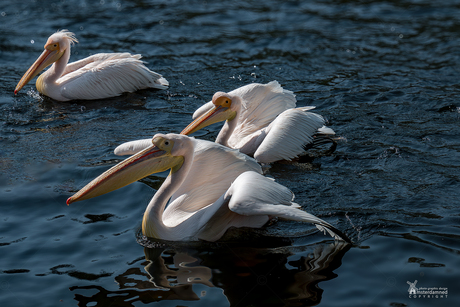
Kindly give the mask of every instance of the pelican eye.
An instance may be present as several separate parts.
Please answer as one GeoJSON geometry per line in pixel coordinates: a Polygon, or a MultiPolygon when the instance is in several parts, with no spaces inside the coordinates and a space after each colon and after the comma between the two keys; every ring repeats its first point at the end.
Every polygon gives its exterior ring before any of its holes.
{"type": "Polygon", "coordinates": [[[232,102],[232,100],[230,98],[226,97],[221,97],[220,102],[217,104],[221,104],[219,105],[226,107],[230,107],[230,106],[232,102]]]}
{"type": "Polygon", "coordinates": [[[169,144],[169,141],[166,140],[164,143],[165,146],[169,146],[170,142],[169,144]]]}
{"type": "Polygon", "coordinates": [[[57,44],[54,44],[54,47],[57,47],[57,44]]]}

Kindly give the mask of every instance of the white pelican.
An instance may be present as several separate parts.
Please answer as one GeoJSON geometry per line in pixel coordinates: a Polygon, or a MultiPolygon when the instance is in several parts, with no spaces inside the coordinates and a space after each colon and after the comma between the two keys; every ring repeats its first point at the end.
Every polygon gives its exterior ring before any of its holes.
{"type": "Polygon", "coordinates": [[[239,150],[244,153],[254,157],[258,162],[269,163],[281,160],[291,160],[302,155],[306,152],[305,145],[312,144],[316,135],[330,136],[335,134],[333,130],[324,126],[325,122],[322,116],[308,111],[315,107],[303,107],[295,108],[296,104],[295,95],[290,91],[283,89],[276,80],[266,84],[251,83],[227,93],[221,92],[215,93],[211,101],[199,108],[193,115],[194,121],[187,126],[181,133],[187,135],[207,126],[220,121],[226,121],[216,139],[217,143],[239,150]]]}
{"type": "Polygon", "coordinates": [[[272,218],[277,217],[284,219],[314,223],[322,232],[326,231],[335,238],[351,242],[345,235],[328,223],[306,212],[299,209],[299,205],[293,202],[293,194],[289,189],[262,175],[261,168],[255,160],[237,151],[209,141],[199,140],[176,134],[158,134],[153,137],[150,145],[145,149],[146,141],[142,140],[126,143],[117,149],[117,154],[136,153],[108,170],[92,181],[67,200],[67,204],[101,195],[117,189],[154,173],[172,170],[148,205],[143,217],[142,228],[143,234],[148,237],[172,241],[193,241],[200,240],[213,241],[217,240],[231,227],[243,227],[260,228],[272,218]]]}
{"type": "Polygon", "coordinates": [[[128,53],[99,53],[78,61],[68,64],[70,56],[70,46],[78,42],[73,33],[63,30],[50,35],[44,47],[44,51],[41,55],[22,77],[15,89],[15,95],[20,90],[41,71],[51,64],[54,64],[36,80],[36,87],[39,92],[58,101],[100,99],[117,96],[125,92],[131,92],[141,89],[151,88],[164,89],[168,87],[168,81],[159,74],[150,70],[140,61],[141,55],[132,55],[128,53]]]}

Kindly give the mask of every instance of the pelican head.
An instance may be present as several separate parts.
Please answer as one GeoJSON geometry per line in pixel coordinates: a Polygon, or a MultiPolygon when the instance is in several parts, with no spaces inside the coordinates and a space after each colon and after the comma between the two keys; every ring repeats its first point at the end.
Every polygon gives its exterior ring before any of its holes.
{"type": "Polygon", "coordinates": [[[156,134],[152,140],[152,145],[117,164],[93,180],[66,201],[68,205],[74,202],[91,198],[105,194],[125,186],[152,174],[162,172],[171,169],[171,174],[180,169],[183,163],[186,147],[184,142],[192,142],[187,136],[170,134],[166,135],[162,134],[156,134]]]}
{"type": "Polygon", "coordinates": [[[20,90],[31,80],[43,70],[47,67],[60,59],[63,55],[66,50],[70,48],[71,44],[78,42],[73,33],[66,30],[62,30],[55,33],[49,37],[44,47],[44,51],[40,56],[25,73],[17,85],[14,92],[16,94],[20,90]]]}
{"type": "Polygon", "coordinates": [[[180,134],[188,135],[205,127],[218,122],[227,120],[230,121],[236,117],[238,105],[235,100],[237,99],[231,97],[228,93],[218,92],[213,95],[212,102],[215,105],[208,111],[189,124],[180,134]]]}

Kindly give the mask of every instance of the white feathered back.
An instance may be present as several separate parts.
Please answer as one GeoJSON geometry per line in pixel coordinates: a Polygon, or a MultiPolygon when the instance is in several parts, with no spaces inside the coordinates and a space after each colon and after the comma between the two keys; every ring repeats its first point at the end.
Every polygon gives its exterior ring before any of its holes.
{"type": "Polygon", "coordinates": [[[65,72],[70,71],[59,79],[59,84],[63,85],[61,91],[61,95],[68,99],[89,99],[104,98],[119,95],[123,93],[151,87],[151,88],[166,89],[169,83],[159,74],[148,69],[140,59],[141,55],[132,55],[128,53],[101,53],[89,57],[71,64],[71,67],[65,72]]]}
{"type": "Polygon", "coordinates": [[[216,201],[220,196],[224,194],[234,180],[242,173],[246,171],[254,171],[261,174],[262,172],[260,165],[253,159],[243,154],[238,151],[212,142],[195,139],[195,152],[193,164],[182,185],[175,191],[170,200],[170,206],[175,208],[168,207],[165,212],[165,219],[168,211],[178,208],[182,211],[189,212],[193,212],[216,201]]]}
{"type": "Polygon", "coordinates": [[[229,95],[240,97],[242,106],[238,118],[234,118],[239,122],[228,141],[228,145],[233,148],[237,148],[241,147],[239,142],[249,135],[267,126],[280,114],[284,111],[296,107],[296,102],[295,95],[290,91],[283,89],[277,81],[273,81],[266,84],[253,83],[239,88],[233,91],[229,92],[229,95]]]}

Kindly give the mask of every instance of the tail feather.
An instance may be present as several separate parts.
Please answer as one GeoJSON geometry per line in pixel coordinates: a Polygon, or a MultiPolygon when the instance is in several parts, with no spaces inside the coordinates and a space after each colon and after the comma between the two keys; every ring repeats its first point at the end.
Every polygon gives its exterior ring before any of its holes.
{"type": "Polygon", "coordinates": [[[328,234],[335,239],[344,241],[348,243],[352,243],[352,241],[343,233],[342,232],[331,225],[327,223],[323,223],[314,225],[324,234],[328,234]]]}
{"type": "Polygon", "coordinates": [[[161,77],[156,80],[155,81],[155,86],[153,87],[160,89],[164,89],[168,88],[169,84],[169,82],[163,77],[161,77]]]}
{"type": "Polygon", "coordinates": [[[344,241],[348,243],[352,243],[352,241],[343,233],[327,222],[309,213],[302,210],[296,211],[298,213],[295,213],[289,209],[286,209],[286,211],[290,211],[289,214],[278,215],[279,217],[287,219],[300,221],[312,223],[321,231],[325,234],[328,234],[335,239],[344,241]]]}

